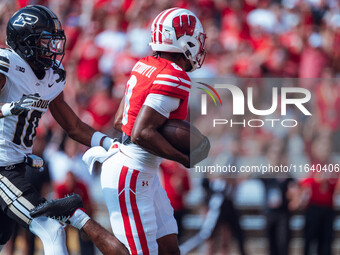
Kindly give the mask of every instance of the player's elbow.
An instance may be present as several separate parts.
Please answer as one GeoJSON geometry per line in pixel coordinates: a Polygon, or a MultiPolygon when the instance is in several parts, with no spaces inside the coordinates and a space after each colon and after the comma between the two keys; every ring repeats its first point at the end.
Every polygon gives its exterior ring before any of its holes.
{"type": "Polygon", "coordinates": [[[132,132],[131,135],[131,141],[136,144],[140,144],[141,142],[142,140],[143,142],[143,136],[142,138],[141,132],[132,132]]]}
{"type": "Polygon", "coordinates": [[[74,131],[69,131],[67,132],[66,132],[69,137],[74,140],[78,141],[78,132],[74,131]]]}
{"type": "Polygon", "coordinates": [[[149,135],[149,131],[146,129],[135,129],[137,130],[133,130],[131,134],[131,141],[136,144],[141,145],[143,146],[148,140],[149,135]]]}
{"type": "Polygon", "coordinates": [[[116,129],[116,130],[121,132],[122,131],[121,128],[122,126],[121,119],[114,119],[113,124],[114,129],[116,129]]]}

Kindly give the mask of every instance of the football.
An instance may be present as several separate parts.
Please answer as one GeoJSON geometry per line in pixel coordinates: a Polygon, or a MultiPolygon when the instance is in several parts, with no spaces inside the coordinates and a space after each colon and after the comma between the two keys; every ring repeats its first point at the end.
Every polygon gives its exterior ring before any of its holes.
{"type": "Polygon", "coordinates": [[[183,153],[187,155],[190,153],[190,141],[193,149],[199,146],[204,136],[200,132],[199,130],[188,122],[183,120],[173,119],[168,119],[165,123],[159,130],[165,139],[174,147],[183,153]]]}

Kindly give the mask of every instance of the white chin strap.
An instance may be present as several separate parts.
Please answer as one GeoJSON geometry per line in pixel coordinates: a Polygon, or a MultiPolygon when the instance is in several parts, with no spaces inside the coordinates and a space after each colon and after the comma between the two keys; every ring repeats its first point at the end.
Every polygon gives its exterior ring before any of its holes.
{"type": "Polygon", "coordinates": [[[197,69],[197,67],[194,62],[190,51],[185,47],[184,46],[184,50],[183,53],[185,57],[189,60],[192,67],[191,71],[190,69],[189,72],[191,72],[197,69]],[[188,52],[188,54],[185,53],[188,52]]]}
{"type": "Polygon", "coordinates": [[[189,72],[191,72],[197,69],[197,68],[193,60],[191,55],[189,55],[188,60],[189,60],[192,67],[191,71],[190,69],[189,72]]]}

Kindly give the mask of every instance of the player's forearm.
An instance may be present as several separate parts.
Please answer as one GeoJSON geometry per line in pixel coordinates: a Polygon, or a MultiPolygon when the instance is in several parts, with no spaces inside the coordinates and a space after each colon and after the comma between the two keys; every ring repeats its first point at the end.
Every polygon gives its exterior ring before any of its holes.
{"type": "Polygon", "coordinates": [[[120,132],[122,132],[122,120],[123,116],[122,112],[118,110],[116,114],[114,119],[113,124],[114,129],[115,129],[120,132]]]}
{"type": "Polygon", "coordinates": [[[63,92],[62,92],[50,103],[49,108],[52,115],[59,124],[66,132],[71,138],[87,146],[91,146],[91,138],[95,130],[84,122],[82,122],[69,105],[64,101],[63,92]]]}
{"type": "Polygon", "coordinates": [[[114,121],[113,124],[114,128],[118,131],[122,132],[122,128],[121,130],[122,124],[122,120],[123,116],[124,106],[125,97],[123,97],[120,103],[120,105],[115,115],[114,121]]]}
{"type": "Polygon", "coordinates": [[[114,122],[113,126],[115,130],[120,131],[118,132],[122,132],[122,125],[121,120],[117,122],[114,122]]]}
{"type": "Polygon", "coordinates": [[[128,255],[129,253],[127,248],[112,234],[92,220],[89,220],[84,226],[82,229],[90,238],[93,242],[104,255],[128,255]]]}
{"type": "Polygon", "coordinates": [[[115,140],[108,136],[107,135],[95,130],[91,127],[86,124],[86,123],[82,122],[79,120],[80,124],[76,125],[76,128],[73,127],[71,130],[65,129],[68,135],[73,139],[85,145],[90,147],[97,146],[101,146],[108,150],[111,146],[114,141],[115,140]]]}
{"type": "Polygon", "coordinates": [[[87,146],[91,147],[91,138],[95,131],[92,127],[88,126],[86,123],[79,121],[79,123],[73,127],[69,129],[65,129],[68,135],[74,140],[87,146]]]}
{"type": "Polygon", "coordinates": [[[172,146],[157,130],[149,128],[150,129],[144,129],[139,131],[135,133],[131,136],[132,142],[133,142],[141,146],[147,150],[160,157],[179,162],[180,163],[187,167],[189,166],[190,162],[189,156],[182,153],[172,146]]]}

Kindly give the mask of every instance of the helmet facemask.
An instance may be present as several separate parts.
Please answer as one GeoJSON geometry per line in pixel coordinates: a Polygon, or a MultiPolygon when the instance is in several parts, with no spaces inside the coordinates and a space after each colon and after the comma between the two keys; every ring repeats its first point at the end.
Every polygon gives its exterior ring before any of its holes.
{"type": "Polygon", "coordinates": [[[62,30],[52,34],[48,32],[44,31],[39,34],[40,35],[35,34],[29,35],[23,40],[26,45],[26,48],[29,48],[29,52],[27,56],[25,51],[24,53],[26,56],[27,60],[32,61],[34,65],[48,69],[53,66],[59,67],[60,63],[64,56],[65,52],[65,48],[66,38],[62,30]],[[60,60],[59,63],[56,61],[58,56],[60,56],[60,60]]]}
{"type": "Polygon", "coordinates": [[[196,42],[190,42],[192,41],[187,42],[187,45],[183,47],[184,49],[184,54],[186,58],[190,61],[192,68],[190,72],[195,70],[201,68],[205,59],[206,54],[205,45],[205,40],[207,37],[205,33],[199,33],[199,34],[196,39],[196,42]]]}

